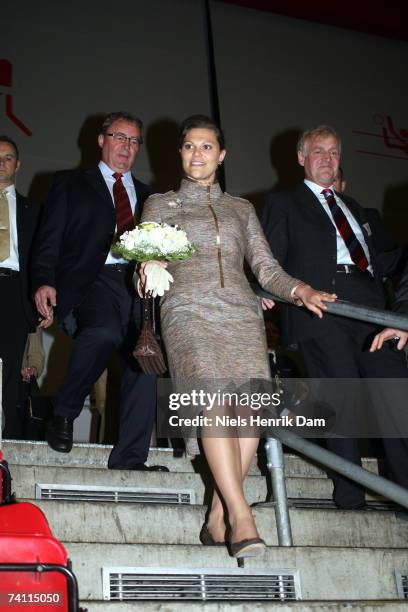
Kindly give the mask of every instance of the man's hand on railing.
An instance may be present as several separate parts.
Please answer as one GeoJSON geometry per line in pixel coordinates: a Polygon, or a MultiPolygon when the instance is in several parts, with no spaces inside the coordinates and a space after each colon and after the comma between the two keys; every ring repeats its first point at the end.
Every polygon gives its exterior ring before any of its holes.
{"type": "Polygon", "coordinates": [[[370,348],[370,352],[374,352],[382,348],[384,343],[389,340],[396,340],[396,347],[399,351],[403,349],[407,343],[408,339],[408,332],[400,330],[393,328],[387,328],[375,336],[372,343],[370,348]]]}
{"type": "Polygon", "coordinates": [[[320,318],[322,318],[324,313],[327,309],[324,302],[333,302],[337,299],[337,295],[315,290],[310,285],[304,284],[300,284],[295,289],[293,293],[294,302],[298,305],[303,305],[320,318]]]}

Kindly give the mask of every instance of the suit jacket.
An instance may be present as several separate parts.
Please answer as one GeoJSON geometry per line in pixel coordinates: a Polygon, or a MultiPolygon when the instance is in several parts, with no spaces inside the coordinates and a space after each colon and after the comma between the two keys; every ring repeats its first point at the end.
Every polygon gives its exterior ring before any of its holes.
{"type": "Polygon", "coordinates": [[[405,267],[398,286],[395,296],[396,300],[392,310],[408,315],[408,263],[405,267]]]}
{"type": "MultiPolygon", "coordinates": [[[[336,276],[337,252],[336,229],[316,197],[303,182],[295,190],[269,194],[263,213],[262,225],[272,251],[282,266],[289,274],[306,282],[316,289],[332,292],[336,292],[336,276]]],[[[330,333],[331,317],[327,315],[321,320],[307,310],[289,306],[284,308],[283,325],[283,337],[285,342],[289,344],[330,333]]],[[[372,234],[364,208],[351,198],[342,193],[341,198],[347,205],[361,227],[369,250],[379,297],[378,306],[385,306],[385,299],[382,278],[385,274],[385,265],[381,263],[381,257],[374,247],[372,234]]]]}
{"type": "Polygon", "coordinates": [[[364,213],[369,223],[372,235],[373,246],[377,254],[383,276],[387,277],[393,274],[399,266],[402,259],[403,249],[399,247],[394,239],[385,227],[380,213],[377,209],[371,208],[364,208],[364,213]]]}
{"type": "MultiPolygon", "coordinates": [[[[55,175],[47,201],[42,222],[36,240],[32,264],[32,288],[33,294],[42,284],[54,287],[57,292],[57,316],[61,322],[75,307],[79,305],[102,269],[114,238],[115,224],[115,211],[111,195],[98,166],[86,170],[60,171],[55,175]]],[[[149,188],[132,176],[137,196],[136,219],[140,216],[144,202],[149,194],[149,188]]]]}
{"type": "Polygon", "coordinates": [[[18,249],[20,276],[21,289],[24,311],[31,331],[34,331],[37,325],[38,316],[30,293],[29,272],[29,264],[32,252],[34,239],[38,226],[40,217],[41,207],[20,194],[16,190],[16,218],[18,242],[18,249]]]}

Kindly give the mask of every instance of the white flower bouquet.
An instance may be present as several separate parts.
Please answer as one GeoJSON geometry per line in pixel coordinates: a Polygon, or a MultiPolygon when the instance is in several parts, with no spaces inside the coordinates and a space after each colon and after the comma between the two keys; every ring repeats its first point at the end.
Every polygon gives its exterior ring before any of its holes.
{"type": "Polygon", "coordinates": [[[121,235],[119,240],[113,249],[115,253],[130,261],[145,262],[150,260],[157,261],[180,261],[190,258],[197,250],[194,244],[190,243],[185,232],[178,225],[172,226],[165,223],[143,222],[133,230],[125,232],[121,235]]]}
{"type": "MultiPolygon", "coordinates": [[[[144,283],[142,287],[140,279],[135,283],[137,291],[143,299],[144,312],[141,333],[133,353],[143,371],[148,374],[162,374],[166,369],[165,363],[160,344],[160,340],[155,334],[152,318],[154,314],[151,304],[151,298],[164,295],[164,291],[168,291],[173,280],[172,275],[166,270],[167,262],[187,260],[197,251],[196,247],[189,241],[185,232],[178,225],[172,226],[165,223],[143,222],[130,231],[124,232],[113,249],[114,252],[129,261],[135,261],[143,264],[144,283]]],[[[134,282],[137,277],[137,273],[134,274],[134,282]]]]}

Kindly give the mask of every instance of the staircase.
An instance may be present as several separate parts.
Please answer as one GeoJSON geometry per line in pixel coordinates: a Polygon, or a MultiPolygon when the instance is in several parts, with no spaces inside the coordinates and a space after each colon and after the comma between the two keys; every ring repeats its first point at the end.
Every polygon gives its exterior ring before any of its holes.
{"type": "MultiPolygon", "coordinates": [[[[152,449],[148,461],[168,466],[171,473],[155,472],[112,471],[105,468],[111,447],[77,443],[69,455],[54,452],[44,443],[3,441],[2,448],[11,470],[16,498],[34,501],[45,512],[54,533],[66,546],[79,582],[81,604],[91,612],[131,611],[194,612],[204,608],[206,612],[275,610],[330,611],[340,610],[387,611],[408,609],[408,521],[402,520],[381,500],[368,496],[370,511],[336,511],[331,502],[331,483],[321,469],[294,455],[285,455],[285,465],[294,547],[278,548],[273,504],[263,504],[270,495],[268,480],[254,462],[246,482],[247,500],[256,506],[254,514],[261,535],[269,546],[264,558],[246,560],[243,568],[221,548],[202,547],[197,538],[205,516],[205,484],[209,477],[203,465],[196,465],[183,457],[175,457],[170,449],[152,449]]],[[[376,460],[365,460],[365,468],[376,471],[376,460]]]]}

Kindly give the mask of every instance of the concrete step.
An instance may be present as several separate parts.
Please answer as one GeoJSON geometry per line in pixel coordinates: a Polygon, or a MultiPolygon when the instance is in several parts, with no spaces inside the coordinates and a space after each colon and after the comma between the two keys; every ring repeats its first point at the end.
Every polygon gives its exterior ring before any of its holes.
{"type": "MultiPolygon", "coordinates": [[[[13,479],[13,489],[19,499],[35,497],[35,484],[47,484],[78,485],[91,487],[104,486],[123,488],[138,488],[144,490],[161,489],[168,491],[191,491],[192,503],[200,504],[207,503],[212,484],[212,480],[207,471],[201,473],[185,472],[139,472],[127,470],[108,470],[104,468],[86,468],[47,466],[36,465],[32,466],[16,464],[10,466],[13,479]]],[[[286,480],[287,493],[290,499],[303,499],[330,500],[332,493],[332,484],[330,480],[319,476],[297,477],[288,476],[286,480]]],[[[250,504],[262,502],[272,498],[271,485],[269,475],[249,475],[245,482],[246,498],[250,504]]],[[[367,500],[381,500],[379,496],[367,495],[367,500]]]]}
{"type": "MultiPolygon", "coordinates": [[[[183,544],[199,544],[198,535],[204,519],[205,510],[203,506],[193,505],[129,504],[125,503],[115,504],[105,502],[41,501],[37,500],[37,504],[45,513],[56,537],[67,542],[183,544]]],[[[290,514],[294,544],[298,546],[369,547],[398,548],[408,547],[408,522],[397,518],[393,511],[345,511],[325,509],[290,508],[290,514]]],[[[275,515],[272,507],[256,507],[253,512],[260,533],[268,545],[277,545],[275,515]]]]}
{"type": "Polygon", "coordinates": [[[298,589],[297,596],[304,600],[342,600],[345,596],[351,600],[398,600],[399,597],[394,569],[404,569],[408,572],[408,561],[405,549],[382,549],[299,547],[288,548],[269,547],[264,557],[245,561],[245,568],[238,568],[236,560],[228,556],[227,551],[221,548],[195,546],[135,545],[77,544],[67,543],[66,546],[79,582],[80,596],[82,600],[103,600],[102,568],[113,568],[114,573],[122,571],[124,573],[131,570],[125,568],[138,568],[137,572],[144,573],[145,569],[154,568],[154,573],[162,573],[166,578],[177,568],[194,570],[194,574],[214,571],[220,571],[244,577],[254,571],[266,573],[271,572],[281,575],[290,572],[297,572],[298,589]]]}
{"type": "MultiPolygon", "coordinates": [[[[106,468],[108,459],[112,446],[89,444],[74,444],[72,451],[68,454],[55,452],[44,442],[7,441],[3,439],[2,448],[5,458],[11,466],[16,465],[39,465],[87,468],[106,468]]],[[[183,456],[174,456],[173,449],[150,449],[148,464],[159,464],[167,466],[171,472],[195,472],[203,469],[205,462],[200,459],[192,461],[183,456]]],[[[287,475],[297,477],[309,476],[326,478],[326,472],[311,462],[292,454],[285,454],[285,470],[287,475]]],[[[363,460],[363,467],[374,472],[378,472],[377,461],[371,457],[363,460]]],[[[255,475],[267,471],[260,458],[261,470],[257,464],[255,459],[249,473],[255,475]]]]}
{"type": "Polygon", "coordinates": [[[399,602],[381,601],[356,601],[343,600],[336,602],[325,601],[315,602],[291,602],[287,604],[283,603],[235,602],[211,602],[203,603],[190,601],[186,602],[137,602],[137,609],[134,602],[122,603],[116,602],[82,601],[81,605],[87,608],[89,612],[135,612],[135,610],[142,612],[231,612],[259,612],[263,611],[290,612],[294,610],[300,612],[345,612],[349,610],[356,612],[402,612],[406,609],[407,603],[403,601],[399,602]]]}

